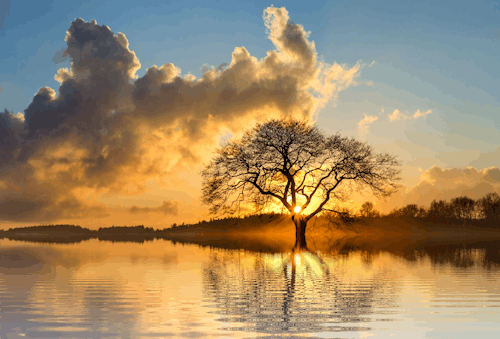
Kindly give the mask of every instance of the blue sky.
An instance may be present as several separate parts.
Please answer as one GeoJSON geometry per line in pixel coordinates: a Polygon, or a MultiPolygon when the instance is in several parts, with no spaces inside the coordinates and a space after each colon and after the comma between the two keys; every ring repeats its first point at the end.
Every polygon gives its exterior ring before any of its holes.
{"type": "Polygon", "coordinates": [[[136,73],[140,78],[154,65],[172,63],[182,70],[182,75],[190,73],[199,78],[204,64],[216,66],[231,62],[231,54],[236,47],[243,46],[256,58],[261,59],[274,47],[267,35],[262,12],[272,4],[276,7],[286,6],[291,20],[310,32],[309,40],[314,41],[319,60],[329,64],[338,63],[352,68],[359,62],[362,66],[355,84],[341,91],[317,113],[318,124],[327,133],[339,132],[365,139],[379,149],[385,149],[398,155],[404,164],[405,184],[410,188],[422,182],[421,174],[435,166],[446,169],[474,166],[477,170],[500,165],[500,20],[500,3],[491,1],[325,1],[292,2],[182,1],[176,2],[154,1],[88,1],[80,3],[64,1],[42,2],[0,0],[0,44],[2,48],[0,63],[0,106],[12,112],[24,112],[39,89],[47,85],[57,91],[59,83],[53,78],[59,68],[69,67],[70,60],[61,58],[66,32],[74,19],[96,20],[99,25],[107,25],[115,34],[121,32],[128,38],[130,50],[135,52],[142,66],[136,73]],[[389,117],[397,109],[400,117],[391,121],[389,117]],[[417,111],[428,114],[412,119],[417,111]],[[364,126],[359,125],[366,118],[364,126]]]}

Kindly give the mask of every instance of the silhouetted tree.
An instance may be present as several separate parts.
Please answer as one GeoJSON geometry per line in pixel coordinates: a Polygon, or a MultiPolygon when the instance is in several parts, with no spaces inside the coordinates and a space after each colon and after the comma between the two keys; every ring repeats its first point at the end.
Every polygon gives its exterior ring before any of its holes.
{"type": "Polygon", "coordinates": [[[377,217],[380,215],[378,211],[376,209],[375,211],[374,204],[371,202],[367,202],[363,203],[359,211],[359,213],[362,217],[366,217],[370,218],[377,217]]]}
{"type": "Polygon", "coordinates": [[[431,221],[449,222],[454,216],[453,211],[449,203],[443,200],[438,200],[440,201],[433,200],[427,212],[427,218],[431,221]]]}
{"type": "Polygon", "coordinates": [[[400,170],[394,167],[401,165],[394,156],[386,153],[377,153],[366,143],[339,135],[325,136],[317,127],[306,122],[292,119],[272,119],[246,131],[240,140],[231,140],[218,150],[215,156],[202,172],[203,181],[202,194],[204,203],[211,205],[211,213],[234,213],[240,210],[240,203],[253,203],[257,209],[267,207],[273,202],[279,204],[289,212],[296,226],[296,248],[306,248],[305,232],[308,220],[322,211],[328,211],[342,215],[347,213],[334,205],[353,189],[361,190],[369,189],[376,195],[388,196],[393,192],[399,179],[400,170]],[[303,213],[307,208],[311,210],[307,213],[303,213]],[[314,197],[315,202],[311,205],[314,197]]]}
{"type": "Polygon", "coordinates": [[[489,193],[484,197],[478,200],[477,203],[478,209],[479,207],[481,217],[485,219],[490,221],[492,220],[496,220],[500,219],[500,196],[496,193],[489,193]]]}
{"type": "Polygon", "coordinates": [[[393,209],[395,210],[391,211],[390,216],[399,217],[405,217],[416,218],[421,219],[427,216],[427,210],[423,207],[419,207],[418,205],[414,204],[410,204],[398,209],[393,209]]]}
{"type": "Polygon", "coordinates": [[[453,213],[455,218],[460,220],[465,221],[473,219],[475,214],[475,207],[476,205],[475,200],[465,196],[453,198],[450,203],[453,213]]]}

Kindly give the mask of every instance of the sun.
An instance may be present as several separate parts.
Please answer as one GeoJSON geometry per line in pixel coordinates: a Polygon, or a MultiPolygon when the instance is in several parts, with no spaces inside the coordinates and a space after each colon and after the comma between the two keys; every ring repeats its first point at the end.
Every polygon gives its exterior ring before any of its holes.
{"type": "Polygon", "coordinates": [[[301,211],[301,207],[297,206],[294,208],[294,210],[297,214],[298,213],[301,211]]]}

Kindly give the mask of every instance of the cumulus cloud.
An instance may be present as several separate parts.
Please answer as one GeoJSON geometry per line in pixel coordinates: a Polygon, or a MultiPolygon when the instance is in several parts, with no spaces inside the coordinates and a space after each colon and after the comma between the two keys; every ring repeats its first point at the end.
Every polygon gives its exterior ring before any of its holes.
{"type": "MultiPolygon", "coordinates": [[[[235,47],[229,61],[216,67],[206,66],[200,79],[183,72],[172,63],[150,67],[141,78],[136,75],[141,65],[123,33],[113,33],[108,26],[77,19],[71,23],[65,38],[67,47],[53,58],[56,63],[67,57],[70,61],[70,68],[60,68],[54,78],[61,84],[57,91],[48,87],[40,88],[23,114],[0,113],[0,199],[5,205],[0,211],[0,218],[16,219],[16,215],[43,221],[89,215],[97,217],[107,214],[106,208],[96,202],[96,198],[104,194],[136,195],[146,190],[145,181],[175,176],[176,169],[187,165],[195,168],[217,147],[220,135],[228,132],[237,136],[243,129],[257,121],[271,117],[284,116],[311,118],[330,100],[336,98],[339,91],[356,84],[355,80],[363,66],[358,63],[352,67],[336,64],[330,65],[318,61],[314,43],[302,26],[292,22],[285,8],[268,7],[264,12],[263,19],[269,38],[275,46],[263,59],[254,58],[245,47],[235,47]],[[14,205],[20,213],[9,214],[14,205]]],[[[156,209],[132,208],[131,213],[154,211],[168,214],[177,209],[165,203],[156,209]]]]}
{"type": "Polygon", "coordinates": [[[432,113],[432,110],[430,109],[424,112],[422,112],[418,109],[412,116],[412,118],[417,119],[421,117],[424,117],[429,114],[432,113]]]}
{"type": "Polygon", "coordinates": [[[390,122],[401,120],[416,119],[427,116],[428,114],[432,113],[432,110],[430,109],[424,112],[421,112],[418,108],[415,113],[411,115],[407,115],[401,112],[397,109],[395,109],[392,114],[388,114],[388,118],[390,122]]]}
{"type": "Polygon", "coordinates": [[[495,192],[500,193],[500,169],[497,167],[491,167],[480,170],[473,167],[444,169],[437,166],[433,166],[422,173],[420,177],[420,182],[412,188],[408,188],[402,190],[383,205],[386,207],[400,207],[407,204],[416,204],[428,207],[433,200],[445,200],[449,201],[454,198],[462,196],[466,196],[473,199],[477,199],[481,198],[487,194],[495,192]]]}
{"type": "Polygon", "coordinates": [[[392,114],[388,115],[389,121],[391,122],[399,120],[403,117],[406,118],[406,116],[402,115],[398,109],[395,109],[392,114]]]}
{"type": "Polygon", "coordinates": [[[367,133],[368,135],[370,125],[375,121],[378,120],[378,117],[364,114],[364,118],[358,123],[358,135],[360,139],[366,139],[367,133]]]}

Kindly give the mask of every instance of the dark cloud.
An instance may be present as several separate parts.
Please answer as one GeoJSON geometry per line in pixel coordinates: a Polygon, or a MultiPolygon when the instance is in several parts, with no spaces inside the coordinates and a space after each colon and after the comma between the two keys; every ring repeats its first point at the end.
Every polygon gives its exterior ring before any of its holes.
{"type": "Polygon", "coordinates": [[[62,50],[56,52],[53,58],[52,57],[53,62],[57,64],[65,62],[69,57],[67,53],[66,54],[66,49],[62,49],[62,50]]]}
{"type": "MultiPolygon", "coordinates": [[[[323,104],[344,88],[353,84],[361,68],[359,64],[349,69],[342,65],[327,65],[318,61],[314,43],[308,40],[308,34],[301,26],[290,21],[286,9],[271,7],[264,10],[264,20],[269,36],[275,47],[261,61],[254,57],[243,47],[236,47],[231,57],[231,62],[205,68],[200,80],[189,74],[182,77],[181,70],[171,63],[150,67],[140,79],[136,74],[141,65],[134,52],[130,50],[127,38],[121,33],[114,34],[107,26],[78,19],[71,23],[66,36],[67,47],[53,56],[56,63],[67,57],[70,61],[70,68],[60,68],[55,77],[60,84],[57,91],[47,87],[40,88],[23,114],[0,113],[0,158],[0,201],[9,202],[13,192],[27,192],[19,206],[32,206],[33,211],[44,209],[40,221],[55,218],[97,217],[106,215],[105,207],[94,202],[97,196],[108,193],[137,194],[145,190],[145,180],[159,180],[183,165],[196,166],[215,149],[222,133],[229,132],[236,135],[253,122],[274,116],[291,116],[311,118],[323,104]],[[45,203],[40,206],[34,196],[42,196],[45,203]]],[[[165,201],[160,207],[152,209],[133,207],[130,213],[159,212],[170,215],[177,213],[178,205],[165,201]]]]}
{"type": "Polygon", "coordinates": [[[174,201],[164,201],[161,205],[152,208],[148,207],[139,207],[135,205],[128,209],[129,212],[133,214],[148,213],[157,212],[162,213],[166,215],[172,215],[174,216],[178,214],[179,204],[178,202],[174,201]]]}
{"type": "Polygon", "coordinates": [[[42,209],[46,204],[32,200],[28,200],[16,198],[12,197],[3,202],[0,202],[0,215],[3,219],[12,220],[23,220],[30,219],[30,217],[35,217],[39,214],[42,209]]]}
{"type": "Polygon", "coordinates": [[[15,156],[15,152],[19,146],[22,141],[22,137],[24,126],[24,122],[21,116],[17,116],[7,110],[3,111],[5,112],[0,112],[0,161],[5,164],[8,164],[15,156]]]}

